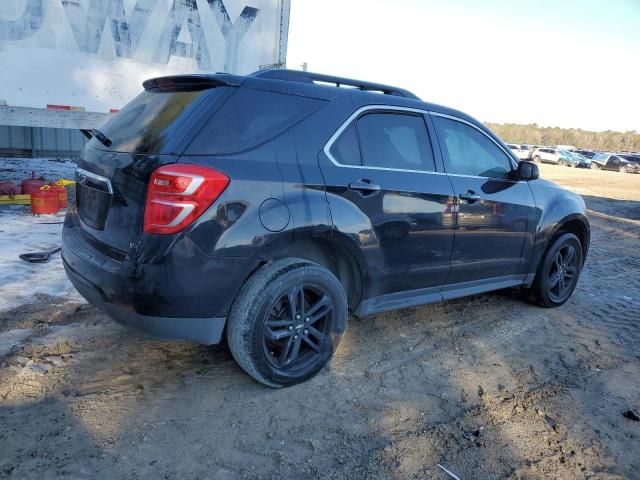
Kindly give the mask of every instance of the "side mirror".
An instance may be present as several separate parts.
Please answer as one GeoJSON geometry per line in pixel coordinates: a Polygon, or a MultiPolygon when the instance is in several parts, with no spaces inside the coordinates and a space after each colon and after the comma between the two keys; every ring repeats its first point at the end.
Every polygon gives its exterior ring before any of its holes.
{"type": "Polygon", "coordinates": [[[518,165],[517,174],[518,180],[523,180],[528,181],[535,180],[539,178],[539,168],[537,164],[533,162],[527,161],[520,161],[518,165]]]}

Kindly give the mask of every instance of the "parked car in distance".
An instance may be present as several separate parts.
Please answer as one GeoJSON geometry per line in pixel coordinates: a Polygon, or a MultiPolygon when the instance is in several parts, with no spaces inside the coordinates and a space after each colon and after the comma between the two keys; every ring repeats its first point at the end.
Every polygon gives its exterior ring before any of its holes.
{"type": "Polygon", "coordinates": [[[559,150],[560,156],[559,164],[566,166],[580,168],[591,168],[591,160],[583,156],[575,151],[571,151],[559,150]]]}
{"type": "Polygon", "coordinates": [[[560,150],[571,151],[577,150],[578,149],[574,146],[570,145],[558,145],[557,144],[556,149],[560,150]]]}
{"type": "Polygon", "coordinates": [[[640,163],[631,161],[624,159],[621,155],[609,153],[597,153],[591,160],[591,168],[593,169],[617,171],[623,173],[640,173],[640,163]]]}
{"type": "Polygon", "coordinates": [[[210,344],[225,342],[238,365],[257,381],[272,387],[289,386],[313,377],[329,362],[344,333],[350,313],[363,316],[512,287],[520,287],[527,298],[546,308],[564,305],[576,287],[589,248],[590,230],[583,198],[539,177],[538,164],[516,160],[504,143],[482,123],[460,111],[425,102],[406,90],[386,85],[290,70],[266,70],[247,76],[223,74],[174,76],[145,81],[143,92],[93,134],[78,159],[76,203],[69,208],[62,233],[64,267],[75,288],[92,304],[118,321],[159,336],[210,344]]]}
{"type": "Polygon", "coordinates": [[[640,164],[640,154],[627,153],[619,154],[619,156],[623,159],[633,163],[640,164]]]}
{"type": "Polygon", "coordinates": [[[528,160],[529,158],[530,152],[527,146],[523,145],[509,143],[505,144],[510,148],[519,160],[528,160]]]}
{"type": "Polygon", "coordinates": [[[595,154],[599,152],[597,152],[590,150],[580,149],[582,150],[576,150],[575,153],[577,153],[589,159],[592,159],[595,154]]]}
{"type": "Polygon", "coordinates": [[[532,153],[535,149],[539,147],[539,146],[536,145],[524,144],[521,146],[524,148],[526,148],[528,155],[527,160],[531,160],[531,157],[532,153]]]}
{"type": "Polygon", "coordinates": [[[562,157],[561,151],[554,148],[548,147],[543,147],[535,150],[532,154],[532,160],[537,163],[546,163],[559,164],[562,157]]]}

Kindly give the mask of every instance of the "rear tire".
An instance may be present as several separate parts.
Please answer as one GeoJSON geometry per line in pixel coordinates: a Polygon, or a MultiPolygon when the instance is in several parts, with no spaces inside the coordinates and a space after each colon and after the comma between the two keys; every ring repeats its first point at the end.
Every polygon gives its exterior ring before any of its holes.
{"type": "Polygon", "coordinates": [[[598,170],[600,169],[599,165],[597,163],[593,162],[591,164],[591,169],[598,170]]]}
{"type": "Polygon", "coordinates": [[[227,337],[231,354],[240,367],[257,381],[271,387],[278,388],[294,385],[315,376],[330,360],[342,337],[347,321],[347,301],[343,287],[334,275],[324,267],[302,259],[290,258],[275,261],[263,267],[250,278],[241,290],[232,308],[227,327],[227,337]]]}
{"type": "Polygon", "coordinates": [[[576,235],[569,233],[564,233],[555,240],[545,254],[541,261],[534,281],[528,292],[534,301],[541,306],[549,308],[561,306],[569,299],[577,284],[583,265],[583,251],[580,241],[576,235]]]}
{"type": "Polygon", "coordinates": [[[619,168],[619,172],[622,173],[627,173],[628,171],[626,166],[623,166],[619,168]]]}

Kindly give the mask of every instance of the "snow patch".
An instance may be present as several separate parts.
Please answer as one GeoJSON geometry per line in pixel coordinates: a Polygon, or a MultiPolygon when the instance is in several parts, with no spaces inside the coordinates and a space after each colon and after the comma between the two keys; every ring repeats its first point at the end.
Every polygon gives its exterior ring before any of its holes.
{"type": "Polygon", "coordinates": [[[0,333],[0,358],[11,353],[12,349],[16,346],[21,344],[25,340],[33,333],[33,329],[15,329],[0,333]]]}
{"type": "MultiPolygon", "coordinates": [[[[61,243],[62,222],[64,218],[64,211],[54,215],[36,216],[32,214],[29,206],[12,206],[0,206],[0,311],[5,311],[35,300],[34,294],[45,294],[55,296],[68,295],[75,291],[66,277],[60,255],[55,254],[47,264],[31,264],[19,259],[19,254],[48,250],[59,247],[61,243]]],[[[47,181],[54,181],[60,178],[73,179],[76,164],[72,161],[46,158],[36,159],[10,158],[0,158],[0,180],[7,180],[19,183],[30,176],[33,170],[37,176],[44,176],[47,181]]]]}

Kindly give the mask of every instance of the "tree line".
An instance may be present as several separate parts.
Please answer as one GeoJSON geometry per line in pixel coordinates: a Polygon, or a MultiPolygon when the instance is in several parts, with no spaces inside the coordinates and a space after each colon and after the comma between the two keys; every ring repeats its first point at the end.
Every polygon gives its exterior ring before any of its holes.
{"type": "Polygon", "coordinates": [[[578,129],[568,129],[556,127],[542,127],[536,124],[523,125],[517,124],[498,124],[486,122],[485,125],[493,131],[503,140],[510,143],[552,146],[561,145],[571,145],[580,148],[608,151],[640,151],[640,133],[636,131],[619,132],[609,130],[601,132],[589,131],[578,129]]]}

